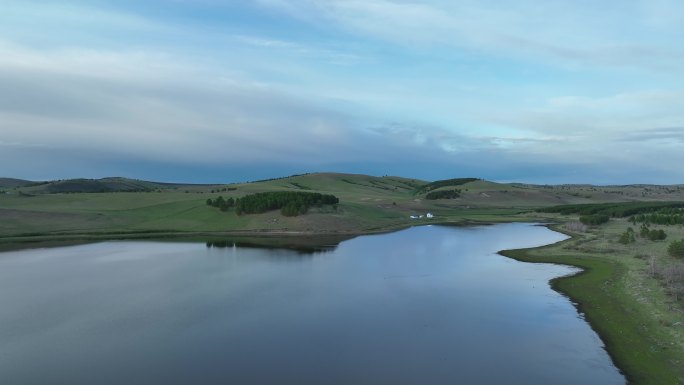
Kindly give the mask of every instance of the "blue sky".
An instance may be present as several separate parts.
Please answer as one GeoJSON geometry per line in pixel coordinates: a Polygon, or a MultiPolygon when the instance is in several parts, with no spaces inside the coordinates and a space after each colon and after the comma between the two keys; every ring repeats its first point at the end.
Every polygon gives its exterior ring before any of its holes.
{"type": "Polygon", "coordinates": [[[473,176],[496,180],[548,183],[684,183],[684,2],[673,0],[582,1],[536,1],[278,0],[4,1],[0,6],[0,175],[33,179],[120,176],[170,181],[223,182],[258,179],[305,172],[330,171],[401,175],[428,179],[473,176]]]}

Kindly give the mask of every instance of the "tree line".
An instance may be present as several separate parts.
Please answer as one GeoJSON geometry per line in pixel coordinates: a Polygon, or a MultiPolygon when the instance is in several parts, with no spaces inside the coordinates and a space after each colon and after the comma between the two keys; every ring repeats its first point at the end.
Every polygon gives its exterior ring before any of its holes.
{"type": "Polygon", "coordinates": [[[666,225],[680,225],[684,224],[684,211],[680,208],[665,208],[649,214],[640,214],[632,216],[631,220],[633,224],[640,223],[666,225]]]}
{"type": "Polygon", "coordinates": [[[583,224],[593,226],[600,225],[608,222],[610,218],[608,215],[602,214],[592,214],[590,215],[582,215],[579,217],[579,221],[583,224]]]}
{"type": "Polygon", "coordinates": [[[562,205],[538,209],[537,212],[556,213],[564,215],[578,214],[581,215],[593,215],[598,214],[607,215],[610,217],[628,217],[634,215],[649,213],[664,209],[670,209],[684,208],[684,202],[622,202],[620,203],[579,204],[569,205],[562,205]]]}
{"type": "Polygon", "coordinates": [[[416,194],[418,194],[432,191],[442,187],[453,186],[457,186],[472,182],[479,180],[478,178],[456,178],[454,179],[440,180],[425,184],[416,189],[416,194]]]}
{"type": "Polygon", "coordinates": [[[235,199],[231,198],[225,199],[220,196],[214,200],[210,199],[207,200],[207,205],[216,207],[224,211],[234,207],[237,215],[263,213],[269,211],[281,209],[281,214],[285,216],[297,216],[301,214],[305,214],[312,206],[321,206],[326,204],[333,205],[339,203],[339,199],[335,195],[306,192],[282,191],[275,192],[266,192],[251,194],[235,199]]]}

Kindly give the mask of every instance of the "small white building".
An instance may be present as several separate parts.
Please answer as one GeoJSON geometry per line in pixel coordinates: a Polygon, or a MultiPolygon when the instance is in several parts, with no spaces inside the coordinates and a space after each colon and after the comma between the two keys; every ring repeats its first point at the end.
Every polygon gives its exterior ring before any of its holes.
{"type": "Polygon", "coordinates": [[[423,215],[410,215],[410,218],[413,219],[421,219],[425,218],[430,219],[434,218],[434,216],[433,214],[428,212],[427,214],[423,215]]]}

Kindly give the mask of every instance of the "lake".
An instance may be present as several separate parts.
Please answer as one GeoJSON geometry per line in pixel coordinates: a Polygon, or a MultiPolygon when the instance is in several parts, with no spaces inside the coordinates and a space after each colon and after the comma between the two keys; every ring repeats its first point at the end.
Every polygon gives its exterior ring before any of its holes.
{"type": "Polygon", "coordinates": [[[577,272],[572,267],[523,263],[497,255],[498,250],[544,245],[565,239],[564,235],[528,223],[472,227],[424,226],[387,234],[363,236],[317,249],[297,250],[236,246],[231,241],[203,243],[117,241],[66,247],[0,253],[0,384],[316,384],[476,384],[545,384],[625,384],[625,379],[612,363],[598,337],[567,298],[549,289],[549,279],[577,272]]]}

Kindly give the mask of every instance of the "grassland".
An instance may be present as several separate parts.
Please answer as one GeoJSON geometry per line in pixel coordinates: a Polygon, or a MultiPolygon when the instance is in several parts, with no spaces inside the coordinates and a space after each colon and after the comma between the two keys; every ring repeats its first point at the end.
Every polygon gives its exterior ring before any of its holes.
{"type": "MultiPolygon", "coordinates": [[[[15,187],[1,187],[6,193],[0,195],[0,244],[75,237],[87,238],[180,233],[219,233],[242,232],[315,234],[356,234],[395,229],[422,223],[411,219],[410,215],[432,212],[436,217],[433,222],[487,222],[525,220],[529,209],[551,205],[638,200],[684,200],[684,188],[648,186],[641,187],[541,186],[496,183],[480,180],[459,184],[458,188],[462,191],[459,198],[446,200],[427,200],[417,190],[428,182],[397,177],[376,177],[361,175],[324,173],[304,175],[259,182],[224,185],[172,185],[112,178],[100,181],[100,187],[92,181],[61,181],[15,187]],[[329,208],[312,209],[308,215],[288,218],[276,212],[237,216],[234,211],[222,212],[206,205],[207,198],[230,197],[237,198],[257,191],[301,191],[336,194],[341,200],[334,211],[329,208]],[[72,193],[80,186],[85,192],[100,188],[109,192],[72,193]]],[[[442,186],[434,190],[454,188],[442,186]]]]}
{"type": "MultiPolygon", "coordinates": [[[[561,263],[584,268],[583,274],[553,281],[553,287],[571,298],[602,338],[618,367],[626,373],[633,384],[684,384],[684,319],[681,302],[672,299],[658,280],[648,274],[648,264],[654,257],[663,263],[672,262],[665,251],[670,240],[684,238],[684,229],[680,226],[667,226],[668,240],[655,242],[642,239],[628,245],[619,244],[618,239],[629,225],[626,219],[611,219],[609,223],[580,232],[570,232],[564,224],[577,220],[577,216],[535,212],[537,208],[559,205],[634,201],[643,202],[684,201],[684,187],[639,185],[606,187],[583,185],[546,186],[512,183],[496,183],[483,180],[458,179],[459,198],[453,199],[425,200],[426,181],[389,176],[377,177],[362,175],[324,173],[304,175],[250,183],[202,185],[167,184],[111,178],[106,179],[106,188],[102,188],[97,181],[45,183],[0,179],[0,234],[0,249],[107,239],[132,238],[220,239],[228,235],[257,236],[327,236],[331,239],[343,239],[359,234],[387,231],[427,223],[457,224],[532,221],[555,223],[554,228],[572,235],[571,240],[537,249],[506,251],[505,255],[524,261],[561,263]],[[306,215],[285,218],[278,211],[239,216],[233,211],[223,212],[206,204],[206,199],[220,196],[237,198],[254,193],[269,191],[301,191],[334,194],[341,200],[338,205],[311,209],[306,215]],[[433,219],[411,219],[410,215],[421,215],[428,212],[435,214],[433,219]],[[81,188],[108,192],[70,193],[81,188]]],[[[430,184],[430,191],[454,189],[456,185],[430,184]]]]}

